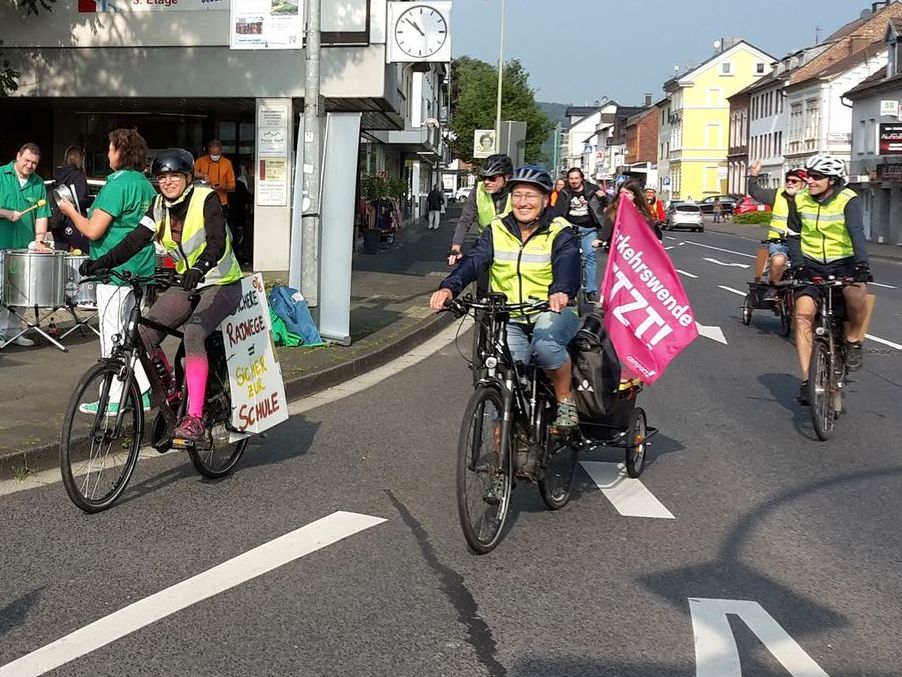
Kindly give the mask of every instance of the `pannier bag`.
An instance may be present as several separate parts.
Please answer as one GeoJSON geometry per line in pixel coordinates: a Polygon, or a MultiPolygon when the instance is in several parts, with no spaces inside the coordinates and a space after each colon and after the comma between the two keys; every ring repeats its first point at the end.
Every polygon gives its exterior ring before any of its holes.
{"type": "Polygon", "coordinates": [[[570,345],[572,362],[574,399],[579,413],[586,417],[594,419],[604,419],[614,408],[618,396],[621,368],[612,343],[604,329],[601,316],[597,313],[589,313],[583,317],[582,325],[570,345]]]}

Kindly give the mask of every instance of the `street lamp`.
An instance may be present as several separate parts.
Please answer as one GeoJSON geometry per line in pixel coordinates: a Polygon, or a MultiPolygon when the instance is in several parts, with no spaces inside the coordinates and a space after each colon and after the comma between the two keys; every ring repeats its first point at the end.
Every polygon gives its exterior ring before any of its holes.
{"type": "Polygon", "coordinates": [[[501,124],[502,86],[503,80],[503,55],[504,35],[505,13],[505,0],[501,0],[501,19],[499,48],[498,71],[497,97],[496,112],[495,137],[495,151],[497,154],[500,150],[501,124]]]}

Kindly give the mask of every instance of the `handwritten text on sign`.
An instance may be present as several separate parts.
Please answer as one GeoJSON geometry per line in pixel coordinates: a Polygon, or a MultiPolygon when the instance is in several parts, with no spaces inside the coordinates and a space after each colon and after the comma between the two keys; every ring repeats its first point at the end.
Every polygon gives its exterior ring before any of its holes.
{"type": "Polygon", "coordinates": [[[233,409],[232,416],[232,425],[239,430],[249,433],[258,433],[268,429],[288,418],[281,370],[272,344],[269,311],[261,274],[256,274],[242,279],[242,295],[238,307],[220,326],[225,344],[233,409]]]}

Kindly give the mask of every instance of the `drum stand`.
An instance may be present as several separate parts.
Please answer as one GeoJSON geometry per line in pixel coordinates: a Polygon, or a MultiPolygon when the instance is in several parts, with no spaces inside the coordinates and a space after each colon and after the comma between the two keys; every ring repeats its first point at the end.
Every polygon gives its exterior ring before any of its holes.
{"type": "Polygon", "coordinates": [[[68,352],[68,349],[43,330],[40,325],[46,320],[52,316],[61,307],[52,308],[42,317],[39,313],[39,305],[34,305],[35,323],[30,322],[16,311],[19,306],[11,306],[4,303],[3,306],[13,315],[26,325],[24,329],[21,330],[11,338],[0,344],[0,350],[1,350],[29,331],[33,330],[42,336],[57,348],[63,352],[68,352]]]}
{"type": "Polygon", "coordinates": [[[70,303],[65,307],[75,320],[75,324],[59,337],[60,340],[64,339],[73,332],[77,330],[81,330],[81,336],[85,335],[85,328],[89,329],[95,333],[98,337],[101,337],[101,333],[98,328],[90,324],[90,320],[98,316],[99,312],[96,307],[90,308],[84,307],[74,303],[70,303]],[[87,317],[83,319],[79,318],[75,310],[80,309],[92,313],[87,317]]]}

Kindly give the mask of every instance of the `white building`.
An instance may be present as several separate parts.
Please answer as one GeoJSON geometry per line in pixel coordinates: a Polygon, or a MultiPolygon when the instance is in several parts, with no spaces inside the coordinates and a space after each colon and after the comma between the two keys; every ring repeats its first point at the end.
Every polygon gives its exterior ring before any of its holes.
{"type": "Polygon", "coordinates": [[[560,145],[558,173],[562,174],[572,167],[579,167],[586,173],[588,168],[584,165],[590,152],[587,146],[587,141],[595,135],[596,128],[601,118],[601,111],[598,106],[583,106],[581,107],[567,107],[565,114],[569,121],[567,129],[562,131],[559,141],[560,145]]]}

